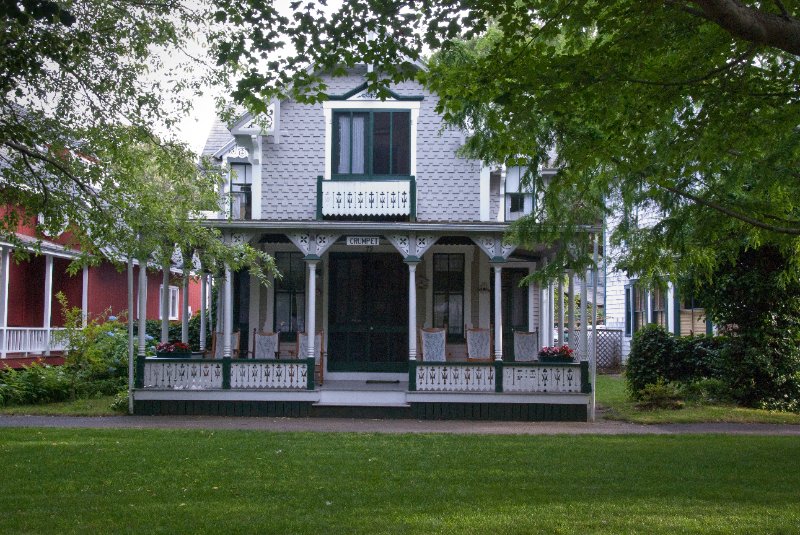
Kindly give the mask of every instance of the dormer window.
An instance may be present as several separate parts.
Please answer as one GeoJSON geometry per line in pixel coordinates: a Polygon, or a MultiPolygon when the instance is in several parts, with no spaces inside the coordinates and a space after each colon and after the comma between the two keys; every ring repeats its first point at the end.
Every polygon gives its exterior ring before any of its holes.
{"type": "Polygon", "coordinates": [[[368,177],[395,176],[407,176],[411,174],[411,114],[409,110],[351,111],[336,111],[333,115],[333,132],[334,138],[332,154],[333,172],[334,176],[343,176],[358,175],[368,177]]]}
{"type": "Polygon", "coordinates": [[[507,168],[505,184],[506,208],[505,221],[513,221],[525,215],[532,213],[534,209],[535,199],[531,186],[525,187],[522,183],[527,168],[515,166],[507,168]]]}
{"type": "Polygon", "coordinates": [[[250,164],[246,163],[230,163],[229,202],[229,212],[231,219],[251,219],[252,205],[251,191],[252,185],[252,169],[250,164]]]}

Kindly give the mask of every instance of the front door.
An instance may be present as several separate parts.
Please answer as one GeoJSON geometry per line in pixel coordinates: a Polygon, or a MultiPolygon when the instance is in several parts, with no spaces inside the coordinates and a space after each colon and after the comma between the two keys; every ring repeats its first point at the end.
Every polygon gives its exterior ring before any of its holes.
{"type": "Polygon", "coordinates": [[[331,253],[329,272],[328,370],[336,372],[408,372],[408,270],[399,254],[389,253],[331,253]]]}

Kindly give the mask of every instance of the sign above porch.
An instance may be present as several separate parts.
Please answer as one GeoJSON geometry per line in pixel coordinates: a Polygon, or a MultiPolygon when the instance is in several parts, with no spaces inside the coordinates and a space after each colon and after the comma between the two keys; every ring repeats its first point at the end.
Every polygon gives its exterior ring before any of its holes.
{"type": "Polygon", "coordinates": [[[347,236],[346,241],[347,246],[376,246],[380,245],[380,241],[379,237],[359,236],[347,236]]]}

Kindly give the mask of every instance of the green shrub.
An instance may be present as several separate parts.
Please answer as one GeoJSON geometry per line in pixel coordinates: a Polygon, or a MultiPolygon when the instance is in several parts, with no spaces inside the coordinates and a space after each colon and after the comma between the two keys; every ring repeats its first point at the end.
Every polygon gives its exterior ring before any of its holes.
{"type": "Polygon", "coordinates": [[[113,411],[123,413],[127,413],[129,408],[128,403],[128,393],[127,389],[125,389],[117,392],[117,393],[110,407],[113,411]]]}
{"type": "Polygon", "coordinates": [[[634,399],[639,399],[640,392],[648,385],[657,384],[659,380],[666,381],[671,359],[675,349],[675,340],[661,325],[646,325],[634,334],[626,369],[626,377],[629,392],[634,399]]]}
{"type": "Polygon", "coordinates": [[[637,393],[637,399],[639,399],[638,407],[646,410],[661,409],[679,409],[683,407],[683,402],[680,398],[680,394],[676,386],[670,383],[666,383],[661,377],[655,383],[647,385],[637,393]]]}
{"type": "Polygon", "coordinates": [[[675,337],[674,342],[674,348],[673,353],[669,358],[664,375],[667,380],[672,381],[690,382],[709,378],[720,377],[724,364],[722,352],[727,342],[727,336],[697,336],[675,337]]]}
{"type": "Polygon", "coordinates": [[[74,375],[63,367],[56,367],[35,363],[20,370],[8,369],[0,373],[0,404],[7,405],[46,403],[76,399],[76,383],[74,375]]]}

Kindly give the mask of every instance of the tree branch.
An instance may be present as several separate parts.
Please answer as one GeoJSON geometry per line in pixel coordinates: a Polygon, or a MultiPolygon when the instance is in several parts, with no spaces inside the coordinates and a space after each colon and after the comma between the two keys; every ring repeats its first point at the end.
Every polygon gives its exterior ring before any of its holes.
{"type": "Polygon", "coordinates": [[[800,20],[789,15],[783,7],[781,15],[766,12],[747,6],[736,0],[691,0],[704,13],[704,18],[713,22],[735,37],[757,44],[761,44],[773,47],[795,55],[800,55],[800,20]]]}
{"type": "Polygon", "coordinates": [[[729,216],[733,218],[761,229],[782,234],[796,235],[800,235],[800,227],[785,227],[772,225],[743,214],[712,201],[702,198],[698,196],[665,184],[656,184],[656,186],[687,199],[693,202],[707,207],[729,216]]]}

